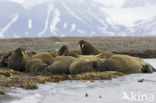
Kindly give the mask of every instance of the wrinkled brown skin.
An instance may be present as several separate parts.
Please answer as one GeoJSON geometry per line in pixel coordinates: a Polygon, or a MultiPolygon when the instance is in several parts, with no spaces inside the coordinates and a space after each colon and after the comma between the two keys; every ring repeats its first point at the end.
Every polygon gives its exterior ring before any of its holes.
{"type": "Polygon", "coordinates": [[[111,52],[103,52],[101,51],[97,48],[86,41],[82,40],[80,40],[79,43],[81,51],[83,55],[95,55],[102,54],[100,55],[104,57],[102,58],[108,58],[113,55],[115,54],[111,52]]]}
{"type": "Polygon", "coordinates": [[[58,56],[68,56],[79,57],[79,55],[83,55],[82,54],[80,50],[69,50],[69,48],[65,45],[64,45],[59,49],[58,54],[58,56]]]}
{"type": "Polygon", "coordinates": [[[63,55],[66,56],[72,56],[77,58],[81,55],[82,55],[81,51],[79,50],[66,50],[63,55]]]}
{"type": "Polygon", "coordinates": [[[54,60],[53,64],[48,67],[47,71],[51,73],[52,74],[69,74],[70,73],[69,68],[71,63],[76,60],[76,58],[71,56],[57,56],[54,60]]]}
{"type": "Polygon", "coordinates": [[[21,72],[24,71],[25,71],[25,65],[26,61],[29,57],[23,48],[17,48],[16,50],[12,52],[8,59],[8,67],[21,72]]]}
{"type": "Polygon", "coordinates": [[[109,59],[111,56],[116,55],[114,53],[110,52],[103,52],[100,54],[94,56],[96,56],[102,59],[109,59]]]}
{"type": "Polygon", "coordinates": [[[122,55],[116,54],[118,55],[114,55],[109,59],[104,60],[106,61],[101,62],[97,62],[95,66],[96,70],[101,71],[118,71],[126,74],[137,73],[152,73],[153,71],[152,69],[154,68],[149,64],[145,62],[139,58],[134,57],[126,55],[122,55]]]}
{"type": "Polygon", "coordinates": [[[81,56],[74,61],[70,66],[70,73],[73,74],[77,74],[81,73],[92,72],[96,71],[94,67],[94,63],[98,62],[99,61],[103,61],[103,59],[101,59],[93,55],[88,55],[90,56],[81,56]]]}
{"type": "Polygon", "coordinates": [[[46,68],[47,67],[52,64],[55,57],[52,53],[46,52],[40,52],[42,53],[38,53],[33,56],[27,60],[25,67],[27,72],[36,73],[38,73],[44,71],[46,68]]]}
{"type": "Polygon", "coordinates": [[[31,57],[36,54],[38,54],[36,52],[26,51],[26,53],[27,53],[29,57],[31,57]]]}

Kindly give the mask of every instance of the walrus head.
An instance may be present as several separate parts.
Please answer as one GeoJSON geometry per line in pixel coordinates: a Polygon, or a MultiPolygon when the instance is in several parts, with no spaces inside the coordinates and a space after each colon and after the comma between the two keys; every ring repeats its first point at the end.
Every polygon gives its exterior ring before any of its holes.
{"type": "Polygon", "coordinates": [[[84,48],[86,41],[82,40],[80,40],[79,43],[79,48],[84,48]]]}
{"type": "Polygon", "coordinates": [[[79,41],[79,46],[83,55],[92,55],[90,54],[96,55],[101,53],[101,51],[86,41],[82,40],[79,41]]]}
{"type": "Polygon", "coordinates": [[[64,45],[59,49],[58,53],[58,57],[59,56],[63,55],[66,50],[68,50],[68,47],[65,45],[64,45]]]}
{"type": "Polygon", "coordinates": [[[112,69],[115,65],[113,64],[114,63],[109,60],[105,60],[103,61],[97,61],[93,63],[93,66],[95,70],[102,72],[107,71],[111,71],[112,69]]]}
{"type": "Polygon", "coordinates": [[[25,65],[26,61],[29,57],[27,54],[25,49],[21,48],[17,48],[15,51],[14,50],[10,56],[9,55],[8,62],[8,67],[21,72],[24,71],[25,71],[25,65]]]}
{"type": "Polygon", "coordinates": [[[20,56],[30,57],[27,55],[29,54],[27,54],[25,49],[21,48],[17,48],[15,51],[15,55],[16,54],[20,56]]]}
{"type": "Polygon", "coordinates": [[[146,64],[147,65],[143,65],[142,70],[143,73],[152,73],[153,71],[153,69],[150,65],[146,64]]]}
{"type": "Polygon", "coordinates": [[[0,61],[0,67],[7,67],[8,65],[8,58],[5,58],[2,54],[0,61]]]}

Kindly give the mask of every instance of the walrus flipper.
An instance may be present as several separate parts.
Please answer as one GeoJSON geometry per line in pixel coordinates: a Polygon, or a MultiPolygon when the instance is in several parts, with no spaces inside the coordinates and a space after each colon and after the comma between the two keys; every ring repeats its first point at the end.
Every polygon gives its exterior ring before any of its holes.
{"type": "Polygon", "coordinates": [[[156,69],[154,68],[152,68],[154,73],[155,71],[156,73],[156,69]]]}

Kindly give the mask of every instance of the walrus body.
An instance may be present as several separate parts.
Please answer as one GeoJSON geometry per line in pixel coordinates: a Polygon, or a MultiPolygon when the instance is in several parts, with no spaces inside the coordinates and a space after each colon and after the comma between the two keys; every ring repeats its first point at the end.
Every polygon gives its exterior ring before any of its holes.
{"type": "Polygon", "coordinates": [[[73,74],[82,73],[96,71],[94,67],[94,63],[98,62],[96,61],[100,61],[103,60],[95,56],[91,55],[89,56],[82,56],[76,59],[70,66],[70,73],[73,74]]]}
{"type": "Polygon", "coordinates": [[[149,73],[153,72],[153,67],[149,64],[140,59],[139,58],[126,55],[114,55],[112,56],[111,57],[111,58],[106,60],[102,62],[98,62],[95,67],[97,69],[95,70],[102,71],[117,71],[122,72],[127,74],[134,73],[149,73]]]}
{"type": "Polygon", "coordinates": [[[13,50],[10,50],[7,52],[2,53],[1,56],[0,63],[0,67],[8,67],[8,59],[11,55],[14,51],[15,52],[16,49],[11,49],[13,50]]]}
{"type": "Polygon", "coordinates": [[[25,50],[21,48],[17,48],[14,52],[13,50],[12,52],[8,59],[8,67],[9,67],[15,70],[23,72],[21,71],[25,71],[25,65],[26,61],[29,57],[25,51],[25,50]]]}
{"type": "Polygon", "coordinates": [[[40,72],[44,71],[46,67],[47,67],[53,63],[54,58],[55,58],[53,54],[46,52],[43,52],[39,53],[33,56],[27,60],[25,67],[27,72],[37,73],[40,72]]]}
{"type": "Polygon", "coordinates": [[[47,70],[49,70],[47,71],[53,74],[69,74],[70,73],[69,68],[71,63],[77,59],[71,56],[59,56],[55,58],[53,64],[49,66],[47,70]]]}

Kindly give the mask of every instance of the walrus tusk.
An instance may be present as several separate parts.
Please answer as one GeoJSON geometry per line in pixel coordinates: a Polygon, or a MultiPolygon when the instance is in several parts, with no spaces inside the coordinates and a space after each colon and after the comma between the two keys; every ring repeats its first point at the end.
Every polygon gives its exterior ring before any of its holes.
{"type": "MultiPolygon", "coordinates": [[[[82,44],[82,48],[84,47],[84,44],[82,44]]],[[[81,46],[79,44],[78,48],[80,48],[81,46]]]]}
{"type": "Polygon", "coordinates": [[[84,46],[84,44],[82,44],[82,49],[84,46]]]}
{"type": "Polygon", "coordinates": [[[27,51],[24,52],[27,57],[29,57],[29,54],[28,56],[27,51]]]}
{"type": "Polygon", "coordinates": [[[22,51],[22,54],[26,56],[27,57],[29,57],[26,52],[22,51]]]}
{"type": "Polygon", "coordinates": [[[79,43],[78,48],[80,48],[80,44],[79,43]]]}
{"type": "Polygon", "coordinates": [[[0,60],[0,62],[1,62],[3,58],[3,54],[0,60]]]}

